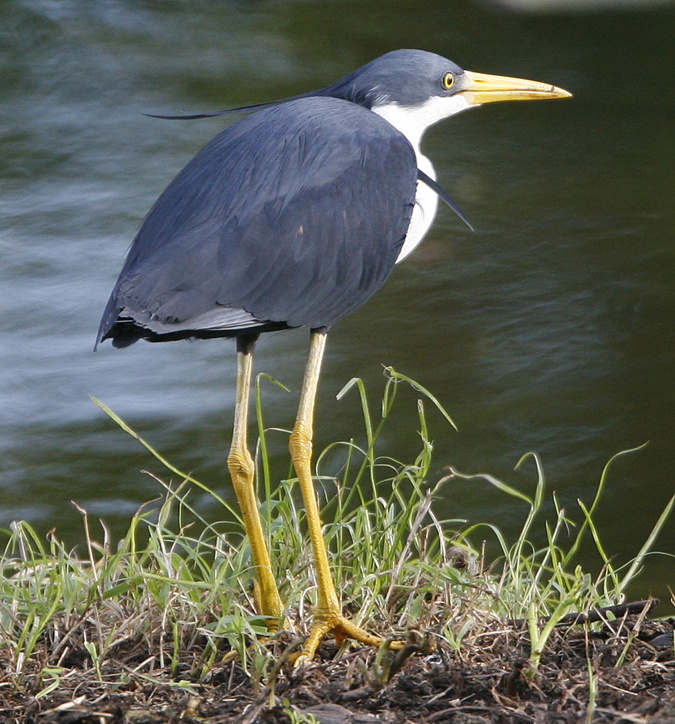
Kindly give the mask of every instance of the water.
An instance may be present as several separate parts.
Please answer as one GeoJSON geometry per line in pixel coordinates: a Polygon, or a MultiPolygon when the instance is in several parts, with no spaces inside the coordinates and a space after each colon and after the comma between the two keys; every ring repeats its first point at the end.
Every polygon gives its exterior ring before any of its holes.
{"type": "MultiPolygon", "coordinates": [[[[539,79],[570,89],[575,99],[553,103],[496,105],[465,113],[430,130],[423,145],[445,185],[477,227],[473,234],[444,209],[424,243],[369,303],[331,332],[318,409],[317,448],[339,439],[363,436],[356,394],[337,402],[334,396],[353,375],[365,379],[374,406],[383,383],[382,364],[390,365],[431,389],[458,423],[459,434],[430,411],[437,478],[450,463],[465,472],[488,472],[531,492],[533,467],[512,471],[523,452],[537,451],[543,459],[550,487],[570,510],[578,497],[589,503],[603,466],[612,454],[650,440],[649,447],[616,463],[598,518],[606,548],[621,562],[635,554],[674,490],[675,314],[674,190],[675,144],[675,13],[672,7],[591,14],[515,14],[479,2],[393,2],[385,13],[377,2],[110,2],[10,0],[0,6],[0,44],[4,82],[0,135],[0,288],[1,526],[23,517],[45,532],[53,526],[72,543],[81,538],[79,515],[69,501],[75,500],[121,533],[139,504],[159,494],[158,484],[140,470],[161,471],[137,443],[114,426],[88,398],[99,397],[176,464],[231,497],[224,470],[231,425],[235,368],[232,342],[138,344],[127,350],[91,350],[99,318],[135,230],[156,197],[185,162],[225,124],[223,119],[178,124],[144,117],[141,112],[173,113],[209,110],[288,96],[328,83],[382,53],[397,47],[419,47],[441,53],[472,70],[539,79]]],[[[307,342],[306,330],[264,336],[259,345],[255,365],[291,388],[291,395],[269,385],[265,392],[266,422],[281,429],[291,427],[307,342]]],[[[443,515],[491,521],[513,535],[525,512],[512,501],[480,484],[448,486],[443,515]]],[[[379,452],[406,460],[418,450],[415,394],[406,392],[379,452]]],[[[633,595],[666,595],[675,573],[671,559],[652,559],[633,595]]],[[[276,432],[271,441],[276,469],[287,469],[286,437],[276,432]]],[[[675,552],[675,521],[668,522],[657,547],[675,552]]]]}

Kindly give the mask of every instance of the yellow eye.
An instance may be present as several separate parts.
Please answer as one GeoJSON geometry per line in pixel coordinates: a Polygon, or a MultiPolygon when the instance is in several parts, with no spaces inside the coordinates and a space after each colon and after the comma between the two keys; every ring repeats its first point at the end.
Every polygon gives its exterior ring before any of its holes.
{"type": "Polygon", "coordinates": [[[444,89],[448,90],[452,88],[455,82],[455,76],[452,72],[448,72],[443,76],[442,83],[444,89]]]}

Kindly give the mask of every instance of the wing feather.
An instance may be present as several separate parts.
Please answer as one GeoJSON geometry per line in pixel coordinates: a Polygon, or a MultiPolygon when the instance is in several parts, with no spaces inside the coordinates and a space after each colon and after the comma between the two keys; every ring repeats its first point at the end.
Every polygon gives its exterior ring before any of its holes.
{"type": "Polygon", "coordinates": [[[265,109],[226,129],[197,154],[159,197],[136,236],[101,323],[98,340],[119,336],[121,345],[130,343],[129,331],[156,340],[187,336],[240,334],[245,329],[308,325],[314,328],[331,325],[364,303],[384,282],[394,266],[410,222],[417,181],[416,154],[407,139],[379,116],[353,103],[333,98],[308,98],[265,109]]]}

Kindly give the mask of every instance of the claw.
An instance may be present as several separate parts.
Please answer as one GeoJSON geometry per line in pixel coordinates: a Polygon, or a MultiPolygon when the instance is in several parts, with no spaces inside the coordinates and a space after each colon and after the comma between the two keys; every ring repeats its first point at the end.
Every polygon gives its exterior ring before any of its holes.
{"type": "MultiPolygon", "coordinates": [[[[378,647],[383,643],[384,639],[368,632],[356,625],[340,613],[322,614],[315,622],[309,635],[304,643],[302,651],[295,659],[294,667],[297,668],[312,660],[323,637],[330,632],[335,638],[337,643],[340,647],[346,638],[350,638],[365,644],[378,647]]],[[[403,648],[403,642],[395,641],[389,644],[391,649],[396,650],[403,648]]]]}

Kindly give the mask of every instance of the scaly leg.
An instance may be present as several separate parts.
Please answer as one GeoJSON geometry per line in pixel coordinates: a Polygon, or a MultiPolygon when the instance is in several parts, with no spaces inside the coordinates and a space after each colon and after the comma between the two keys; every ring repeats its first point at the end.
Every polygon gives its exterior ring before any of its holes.
{"type": "Polygon", "coordinates": [[[318,599],[314,614],[312,630],[303,647],[302,652],[296,661],[296,665],[312,659],[323,636],[333,632],[339,644],[345,638],[350,637],[369,645],[379,645],[383,640],[360,628],[343,616],[340,603],[332,580],[326,546],[323,537],[319,510],[311,471],[314,408],[321,364],[325,348],[327,330],[320,329],[311,331],[309,352],[296,423],[290,437],[289,447],[300,485],[306,511],[309,533],[314,555],[318,586],[318,599]]]}
{"type": "Polygon", "coordinates": [[[253,361],[253,348],[258,336],[237,337],[237,379],[235,411],[232,443],[227,462],[233,485],[239,504],[250,544],[258,581],[254,592],[259,613],[267,617],[267,628],[273,632],[277,630],[283,607],[272,573],[270,558],[262,527],[255,488],[255,466],[247,444],[248,413],[253,361]]]}

